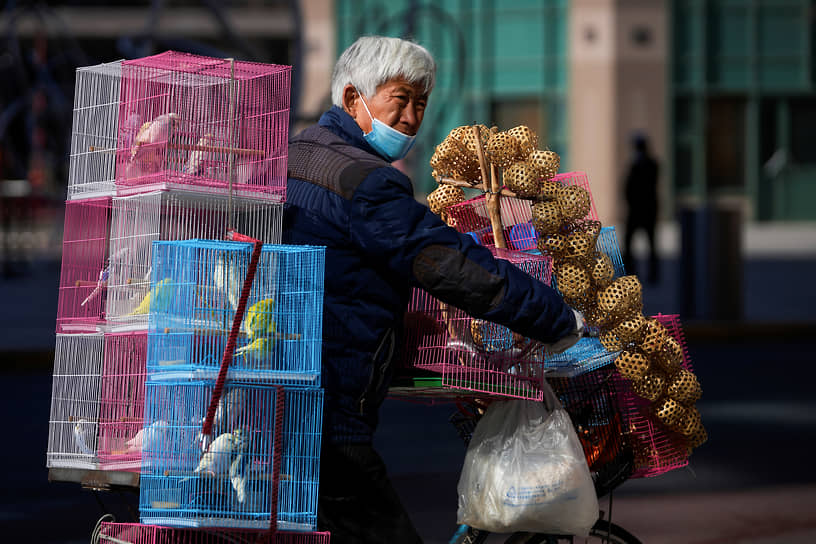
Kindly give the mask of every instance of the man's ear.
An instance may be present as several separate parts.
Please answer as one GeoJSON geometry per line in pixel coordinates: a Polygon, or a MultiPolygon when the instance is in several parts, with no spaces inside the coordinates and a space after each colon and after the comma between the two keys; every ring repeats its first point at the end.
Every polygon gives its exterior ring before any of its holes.
{"type": "Polygon", "coordinates": [[[357,110],[359,103],[359,94],[353,85],[347,84],[343,90],[343,108],[350,116],[356,120],[357,114],[357,110]]]}

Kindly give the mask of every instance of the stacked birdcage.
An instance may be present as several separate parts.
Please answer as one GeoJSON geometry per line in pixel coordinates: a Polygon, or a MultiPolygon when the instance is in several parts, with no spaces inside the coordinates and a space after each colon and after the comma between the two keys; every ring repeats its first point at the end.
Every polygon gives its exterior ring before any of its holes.
{"type": "Polygon", "coordinates": [[[325,247],[264,245],[253,262],[254,244],[211,240],[153,241],[151,284],[145,302],[149,312],[147,369],[148,373],[144,429],[161,428],[165,438],[157,443],[157,451],[144,450],[140,486],[140,510],[142,523],[186,527],[277,528],[307,532],[315,530],[323,395],[320,385],[323,287],[325,247]],[[211,442],[203,437],[209,404],[221,396],[212,418],[211,442]],[[216,389],[220,373],[226,368],[223,392],[216,389]],[[252,269],[251,283],[244,296],[241,289],[252,269]],[[223,358],[230,341],[235,342],[231,358],[223,358]],[[243,304],[244,314],[235,316],[243,304]]]}
{"type": "MultiPolygon", "coordinates": [[[[319,387],[322,322],[323,256],[322,249],[280,246],[287,169],[290,67],[210,58],[171,51],[150,57],[77,69],[71,161],[57,330],[58,334],[47,466],[108,471],[141,471],[143,520],[181,527],[224,527],[236,540],[245,527],[256,528],[255,537],[280,527],[300,531],[296,538],[280,533],[275,542],[328,542],[328,535],[309,537],[315,525],[323,392],[319,387]],[[217,378],[249,265],[248,245],[221,242],[234,230],[269,245],[262,252],[225,382],[217,378]],[[170,247],[159,243],[198,239],[197,259],[173,262],[170,247]],[[222,472],[220,448],[229,443],[241,461],[222,472]],[[207,402],[220,400],[210,435],[200,437],[208,412],[207,402]],[[239,396],[247,404],[243,419],[225,415],[239,396]],[[239,470],[245,483],[239,499],[235,473],[239,470]],[[156,260],[153,246],[166,249],[156,260]],[[207,468],[206,457],[217,470],[207,468]]],[[[166,541],[168,528],[157,527],[156,541],[166,541]]],[[[193,246],[180,242],[176,249],[185,255],[193,246]]]]}
{"type": "MultiPolygon", "coordinates": [[[[69,166],[68,199],[114,195],[115,190],[115,176],[116,150],[119,128],[120,92],[122,68],[122,60],[113,62],[78,68],[76,72],[69,166]]],[[[135,118],[125,119],[123,130],[131,133],[139,128],[133,125],[135,118]]]]}
{"type": "Polygon", "coordinates": [[[199,192],[182,190],[164,190],[113,198],[110,240],[109,276],[107,280],[107,295],[106,315],[110,324],[122,328],[147,328],[147,308],[139,305],[148,292],[152,266],[151,253],[153,240],[223,239],[229,227],[266,243],[279,243],[281,239],[282,205],[252,196],[237,196],[230,200],[199,192]]]}
{"type": "Polygon", "coordinates": [[[281,531],[275,532],[247,529],[235,529],[223,530],[208,528],[180,528],[132,523],[101,522],[94,536],[93,544],[120,544],[124,542],[131,544],[168,544],[172,543],[199,544],[222,544],[226,542],[234,544],[329,544],[330,536],[328,532],[302,533],[281,531]]]}
{"type": "Polygon", "coordinates": [[[135,133],[120,130],[117,145],[117,185],[130,188],[154,185],[190,185],[222,192],[230,186],[236,191],[260,192],[281,200],[285,198],[288,138],[290,66],[233,61],[169,51],[158,55],[123,62],[119,122],[121,126],[133,119],[132,125],[139,127],[135,133]]]}

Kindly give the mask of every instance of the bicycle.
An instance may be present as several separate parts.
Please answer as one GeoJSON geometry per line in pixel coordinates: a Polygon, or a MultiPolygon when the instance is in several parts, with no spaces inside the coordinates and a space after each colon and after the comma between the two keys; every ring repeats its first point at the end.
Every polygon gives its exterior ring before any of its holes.
{"type": "MultiPolygon", "coordinates": [[[[610,363],[591,371],[571,377],[551,377],[547,380],[569,416],[583,447],[598,498],[608,497],[607,508],[599,512],[599,517],[586,538],[569,535],[558,535],[523,532],[510,533],[504,540],[504,544],[558,544],[574,542],[593,542],[615,544],[641,544],[640,540],[629,531],[611,521],[614,490],[631,476],[635,467],[635,456],[627,440],[620,408],[617,401],[617,379],[614,365],[610,363]]],[[[490,394],[459,391],[451,394],[457,408],[449,418],[466,448],[481,415],[489,402],[499,397],[490,394]]],[[[444,399],[445,395],[440,380],[426,375],[401,382],[408,386],[395,396],[426,396],[444,399]]],[[[460,525],[449,540],[450,544],[483,544],[492,536],[490,532],[460,525]]]]}

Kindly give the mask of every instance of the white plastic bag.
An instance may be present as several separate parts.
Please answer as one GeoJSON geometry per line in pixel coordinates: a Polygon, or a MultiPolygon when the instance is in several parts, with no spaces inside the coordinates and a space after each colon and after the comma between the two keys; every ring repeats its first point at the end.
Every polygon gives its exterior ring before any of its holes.
{"type": "Polygon", "coordinates": [[[599,507],[594,487],[582,448],[569,418],[549,388],[545,386],[547,402],[512,400],[495,402],[490,405],[476,427],[468,448],[458,486],[458,523],[497,533],[520,531],[587,536],[599,515],[599,507]]]}

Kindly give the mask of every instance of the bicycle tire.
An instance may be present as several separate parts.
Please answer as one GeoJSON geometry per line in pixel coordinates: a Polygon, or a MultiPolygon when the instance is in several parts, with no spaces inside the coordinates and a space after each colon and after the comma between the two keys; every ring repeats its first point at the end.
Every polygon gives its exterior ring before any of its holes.
{"type": "Polygon", "coordinates": [[[563,536],[534,533],[515,533],[506,539],[505,544],[557,544],[577,542],[613,544],[643,544],[640,540],[622,527],[606,520],[598,519],[591,529],[588,537],[563,536]]]}

